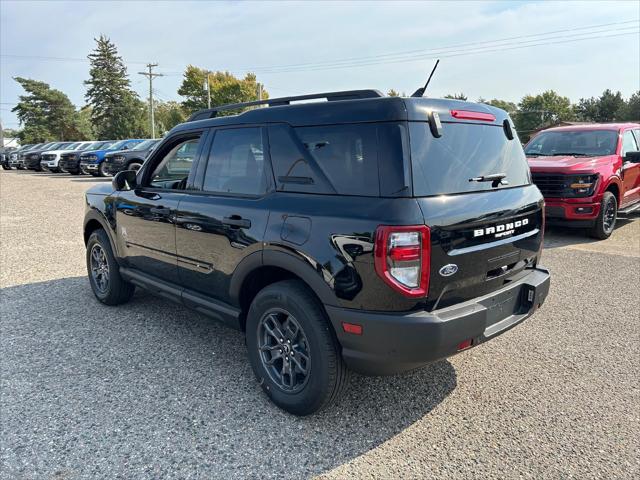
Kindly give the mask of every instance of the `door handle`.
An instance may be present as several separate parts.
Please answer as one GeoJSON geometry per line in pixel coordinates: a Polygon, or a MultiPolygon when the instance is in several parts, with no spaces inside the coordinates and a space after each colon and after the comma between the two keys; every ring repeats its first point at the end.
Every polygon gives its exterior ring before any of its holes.
{"type": "Polygon", "coordinates": [[[168,215],[171,213],[171,209],[163,207],[151,207],[150,210],[151,213],[163,215],[168,215]]]}
{"type": "Polygon", "coordinates": [[[229,217],[224,217],[222,222],[224,225],[228,225],[233,227],[242,228],[251,228],[251,221],[247,219],[243,219],[243,218],[237,215],[233,215],[229,217]]]}

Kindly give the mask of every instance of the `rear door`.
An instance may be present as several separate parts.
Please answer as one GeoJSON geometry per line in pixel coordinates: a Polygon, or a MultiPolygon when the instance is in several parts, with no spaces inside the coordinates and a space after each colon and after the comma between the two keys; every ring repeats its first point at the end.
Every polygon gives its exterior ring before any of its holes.
{"type": "Polygon", "coordinates": [[[410,122],[411,157],[414,192],[431,233],[432,249],[429,297],[434,307],[438,308],[486,294],[501,287],[523,272],[526,267],[535,264],[541,249],[543,236],[543,200],[537,188],[531,184],[530,175],[522,147],[516,137],[509,139],[503,125],[475,122],[442,122],[441,137],[434,137],[427,122],[410,122]],[[501,180],[482,181],[484,177],[497,174],[505,175],[501,180]]]}
{"type": "Polygon", "coordinates": [[[624,187],[624,192],[622,196],[621,206],[625,206],[634,203],[640,199],[640,163],[631,162],[625,159],[627,152],[640,150],[635,137],[631,129],[623,131],[620,154],[623,163],[622,170],[623,183],[624,187]]]}
{"type": "MultiPolygon", "coordinates": [[[[177,262],[180,281],[185,288],[226,303],[230,303],[229,290],[231,277],[236,267],[245,257],[260,251],[269,215],[266,198],[273,189],[273,175],[269,164],[265,129],[260,126],[221,128],[213,130],[213,139],[208,153],[200,162],[195,187],[181,200],[176,215],[177,262]]],[[[185,302],[189,303],[189,297],[184,295],[185,302]]]]}

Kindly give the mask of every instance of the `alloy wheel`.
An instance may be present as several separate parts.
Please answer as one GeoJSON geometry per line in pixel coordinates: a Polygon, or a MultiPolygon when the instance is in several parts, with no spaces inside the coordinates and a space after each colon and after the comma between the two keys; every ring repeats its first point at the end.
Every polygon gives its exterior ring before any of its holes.
{"type": "Polygon", "coordinates": [[[605,204],[605,209],[603,217],[603,228],[605,232],[609,233],[613,231],[615,225],[616,217],[616,202],[614,198],[610,198],[606,205],[605,204]]]}
{"type": "Polygon", "coordinates": [[[94,244],[91,251],[90,263],[92,279],[94,280],[94,284],[99,292],[103,294],[108,291],[109,283],[109,266],[105,251],[100,244],[94,244]]]}
{"type": "Polygon", "coordinates": [[[258,345],[259,355],[262,365],[271,379],[279,388],[288,393],[294,393],[300,391],[306,384],[308,380],[311,366],[309,343],[303,329],[293,315],[283,309],[275,308],[266,312],[258,323],[258,345]]]}

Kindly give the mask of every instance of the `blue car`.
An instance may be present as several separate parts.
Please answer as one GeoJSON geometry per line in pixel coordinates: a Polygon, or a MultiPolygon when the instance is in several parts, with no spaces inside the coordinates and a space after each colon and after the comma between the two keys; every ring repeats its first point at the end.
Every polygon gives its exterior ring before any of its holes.
{"type": "Polygon", "coordinates": [[[105,148],[98,150],[85,151],[80,157],[80,169],[82,173],[89,174],[96,176],[104,177],[109,175],[104,164],[105,155],[109,152],[120,150],[127,150],[146,140],[144,139],[129,139],[125,140],[116,141],[105,148]]]}

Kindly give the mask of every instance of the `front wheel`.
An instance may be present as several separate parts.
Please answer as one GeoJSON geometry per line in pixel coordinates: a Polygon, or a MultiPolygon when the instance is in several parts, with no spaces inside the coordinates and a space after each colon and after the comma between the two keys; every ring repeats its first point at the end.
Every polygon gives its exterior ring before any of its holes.
{"type": "Polygon", "coordinates": [[[137,172],[142,166],[142,163],[134,161],[130,163],[127,168],[128,170],[132,170],[137,172]]]}
{"type": "Polygon", "coordinates": [[[618,203],[614,194],[608,191],[604,193],[602,201],[601,200],[600,213],[596,219],[594,227],[592,228],[591,235],[595,238],[603,240],[609,238],[613,232],[616,223],[618,203]]]}
{"type": "Polygon", "coordinates": [[[306,415],[314,413],[335,401],[348,383],[348,372],[341,356],[338,342],[321,305],[315,296],[300,281],[288,280],[273,284],[260,291],[253,301],[248,313],[246,331],[248,354],[252,368],[264,391],[277,406],[295,415],[306,415]]]}
{"type": "Polygon", "coordinates": [[[108,305],[115,305],[126,303],[132,296],[135,289],[134,285],[124,280],[120,274],[118,265],[113,254],[108,236],[104,230],[98,229],[92,233],[87,243],[86,252],[86,257],[87,269],[92,290],[97,299],[101,302],[108,305]]]}
{"type": "Polygon", "coordinates": [[[106,168],[106,164],[103,162],[99,165],[98,170],[98,171],[96,176],[103,177],[111,176],[110,175],[106,168]]]}

